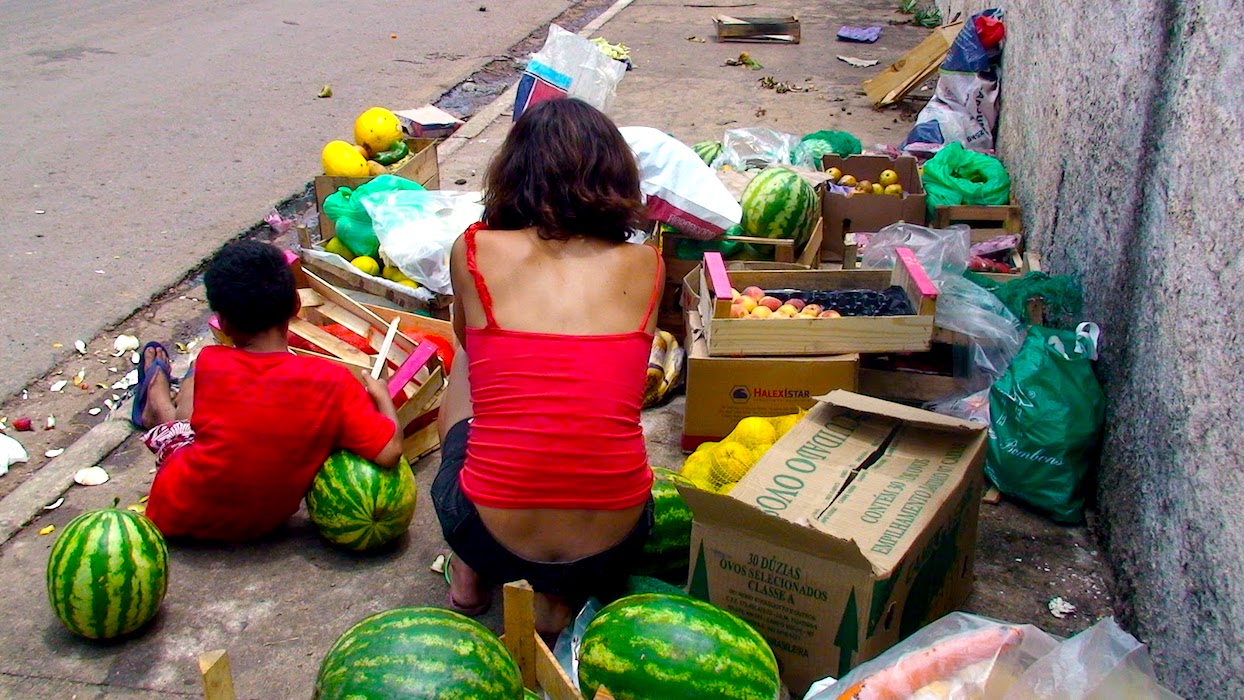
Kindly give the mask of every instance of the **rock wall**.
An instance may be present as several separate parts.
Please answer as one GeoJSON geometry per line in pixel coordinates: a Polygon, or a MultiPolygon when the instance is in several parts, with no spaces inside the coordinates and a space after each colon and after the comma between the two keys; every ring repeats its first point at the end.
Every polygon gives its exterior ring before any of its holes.
{"type": "MultiPolygon", "coordinates": [[[[1085,318],[1103,326],[1103,356],[1098,369],[1110,401],[1097,493],[1106,547],[1120,585],[1121,620],[1150,646],[1163,681],[1187,697],[1244,697],[1244,430],[1244,183],[1240,162],[1244,150],[1244,28],[1239,0],[1129,0],[1069,4],[1056,0],[1006,1],[1008,38],[1004,60],[999,151],[1012,173],[1031,241],[1053,272],[1077,275],[1086,291],[1085,318]]],[[[944,17],[993,5],[979,0],[942,0],[944,17]]]]}

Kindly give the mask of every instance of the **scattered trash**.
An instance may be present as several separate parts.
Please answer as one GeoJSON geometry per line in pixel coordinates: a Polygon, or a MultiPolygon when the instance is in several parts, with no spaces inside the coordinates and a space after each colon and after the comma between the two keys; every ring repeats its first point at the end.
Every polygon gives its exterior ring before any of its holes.
{"type": "Polygon", "coordinates": [[[52,449],[45,452],[45,457],[51,459],[59,456],[65,452],[65,448],[55,448],[57,449],[52,449]]]}
{"type": "Polygon", "coordinates": [[[7,474],[11,465],[19,463],[24,463],[28,461],[28,455],[25,449],[20,442],[13,438],[6,435],[0,435],[0,476],[7,474]]]}
{"type": "Polygon", "coordinates": [[[778,81],[772,76],[766,76],[758,80],[762,88],[775,90],[777,93],[782,94],[792,92],[809,92],[817,90],[814,85],[801,85],[782,81],[778,81]]]}
{"type": "Polygon", "coordinates": [[[47,505],[42,508],[46,511],[54,510],[59,507],[63,504],[65,499],[62,497],[52,503],[47,505]]]}
{"type": "Polygon", "coordinates": [[[331,98],[333,94],[332,87],[328,84],[324,84],[320,89],[317,94],[317,98],[331,98]]]}
{"type": "Polygon", "coordinates": [[[104,484],[110,479],[109,474],[102,468],[97,466],[93,466],[79,470],[74,477],[74,481],[78,484],[84,486],[95,486],[104,484]]]}
{"type": "Polygon", "coordinates": [[[46,422],[46,426],[45,430],[51,430],[55,429],[56,424],[56,420],[54,416],[48,415],[46,422]]]}
{"type": "Polygon", "coordinates": [[[875,60],[866,60],[851,56],[837,55],[836,57],[840,60],[855,67],[870,67],[878,65],[879,61],[875,60]]]}
{"type": "Polygon", "coordinates": [[[126,509],[132,511],[141,515],[145,515],[146,506],[142,504],[132,504],[128,506],[127,505],[126,509]]]}
{"type": "Polygon", "coordinates": [[[264,218],[264,222],[268,224],[277,234],[286,234],[295,222],[291,219],[285,219],[274,207],[264,218]]]}
{"type": "Polygon", "coordinates": [[[1048,603],[1048,607],[1051,614],[1058,619],[1062,619],[1071,614],[1077,612],[1077,606],[1067,601],[1061,597],[1054,597],[1048,603]]]}
{"type": "Polygon", "coordinates": [[[111,385],[112,389],[123,391],[127,390],[138,383],[138,373],[137,368],[129,372],[121,379],[111,385]]]}
{"type": "Polygon", "coordinates": [[[56,393],[62,391],[67,384],[68,384],[68,380],[59,380],[50,385],[50,392],[56,393]]]}
{"type": "Polygon", "coordinates": [[[591,40],[608,57],[614,60],[627,64],[627,70],[631,70],[634,66],[631,59],[631,49],[625,45],[620,43],[616,44],[611,44],[601,37],[598,37],[591,40]]]}
{"type": "Polygon", "coordinates": [[[57,349],[63,348],[65,344],[61,343],[57,342],[58,343],[52,343],[52,348],[57,349]]]}
{"type": "Polygon", "coordinates": [[[732,41],[772,43],[801,43],[800,21],[795,16],[777,17],[735,17],[724,15],[717,15],[713,18],[718,41],[732,41]]]}
{"type": "Polygon", "coordinates": [[[32,419],[28,417],[22,417],[13,420],[12,427],[19,432],[33,431],[32,419]]]}
{"type": "Polygon", "coordinates": [[[144,495],[146,496],[142,496],[139,500],[139,503],[144,504],[149,500],[149,496],[144,495]]]}
{"type": "Polygon", "coordinates": [[[180,354],[188,354],[190,351],[190,346],[184,343],[178,341],[174,343],[175,349],[180,354]]]}
{"type": "Polygon", "coordinates": [[[41,209],[37,210],[35,210],[35,214],[40,215],[42,215],[46,213],[46,211],[41,209]]]}
{"type": "Polygon", "coordinates": [[[131,363],[136,365],[140,363],[141,359],[141,355],[136,351],[130,355],[130,359],[131,363]]]}
{"type": "Polygon", "coordinates": [[[395,34],[391,34],[390,37],[392,39],[397,39],[399,35],[395,34]]]}
{"type": "Polygon", "coordinates": [[[875,43],[880,37],[882,28],[878,26],[860,27],[842,26],[837,34],[837,40],[844,41],[862,43],[875,43]]]}
{"type": "Polygon", "coordinates": [[[706,39],[700,37],[694,36],[688,36],[686,39],[691,42],[698,43],[706,43],[706,39]]]}
{"type": "Polygon", "coordinates": [[[88,410],[88,414],[92,416],[96,416],[100,414],[103,410],[99,407],[94,407],[88,410]]]}
{"type": "Polygon", "coordinates": [[[114,342],[114,357],[119,357],[128,352],[136,351],[140,346],[139,340],[136,336],[123,334],[117,337],[114,342]]]}
{"type": "Polygon", "coordinates": [[[88,388],[84,384],[86,371],[84,367],[78,373],[73,376],[72,383],[76,386],[84,388],[88,388]]]}
{"type": "Polygon", "coordinates": [[[447,559],[445,555],[439,553],[429,568],[434,572],[442,575],[444,572],[447,559]]]}
{"type": "Polygon", "coordinates": [[[81,340],[76,340],[74,344],[76,350],[81,354],[86,354],[86,344],[81,340]]]}
{"type": "Polygon", "coordinates": [[[49,525],[37,531],[39,535],[47,535],[52,533],[55,529],[55,525],[49,525]]]}
{"type": "Polygon", "coordinates": [[[727,66],[746,66],[754,70],[760,70],[764,67],[752,58],[749,52],[741,52],[737,58],[727,59],[723,64],[727,66]]]}

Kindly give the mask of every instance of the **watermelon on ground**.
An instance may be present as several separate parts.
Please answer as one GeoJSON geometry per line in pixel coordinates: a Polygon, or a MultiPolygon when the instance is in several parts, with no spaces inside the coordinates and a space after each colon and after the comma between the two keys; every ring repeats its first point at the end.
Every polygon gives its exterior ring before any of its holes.
{"type": "Polygon", "coordinates": [[[86,513],[72,520],[61,532],[52,547],[47,566],[47,590],[53,613],[72,631],[91,640],[111,639],[135,631],[156,616],[167,589],[168,575],[168,553],[163,537],[152,522],[138,513],[113,507],[86,513]]]}
{"type": "Polygon", "coordinates": [[[404,457],[394,468],[386,469],[345,450],[338,450],[331,455],[317,474],[306,496],[306,502],[309,515],[320,534],[333,543],[354,551],[368,551],[382,546],[394,540],[406,531],[413,517],[416,499],[416,487],[410,467],[404,457]]]}
{"type": "Polygon", "coordinates": [[[369,698],[392,700],[519,700],[523,693],[520,671],[504,644],[480,623],[444,608],[426,607],[407,607],[377,613],[362,620],[345,632],[332,646],[321,663],[312,700],[349,700],[369,698]]]}
{"type": "Polygon", "coordinates": [[[678,698],[684,700],[774,700],[780,696],[780,683],[776,659],[767,643],[752,627],[738,617],[702,601],[683,596],[659,594],[641,594],[620,599],[602,609],[583,632],[579,664],[579,682],[585,697],[591,698],[603,684],[617,700],[650,700],[654,698],[678,698]]]}
{"type": "Polygon", "coordinates": [[[692,148],[699,157],[703,160],[706,165],[711,165],[720,153],[723,147],[723,143],[716,141],[705,141],[694,144],[692,148]]]}
{"type": "Polygon", "coordinates": [[[674,485],[680,478],[677,473],[661,468],[653,468],[654,478],[652,489],[654,505],[654,525],[643,551],[640,565],[637,569],[637,573],[680,584],[685,584],[689,569],[692,513],[674,485]]]}
{"type": "Polygon", "coordinates": [[[801,250],[811,235],[820,212],[820,203],[815,189],[796,172],[785,167],[769,167],[758,174],[748,184],[741,196],[742,218],[741,224],[748,236],[789,239],[794,240],[797,248],[801,250]]]}

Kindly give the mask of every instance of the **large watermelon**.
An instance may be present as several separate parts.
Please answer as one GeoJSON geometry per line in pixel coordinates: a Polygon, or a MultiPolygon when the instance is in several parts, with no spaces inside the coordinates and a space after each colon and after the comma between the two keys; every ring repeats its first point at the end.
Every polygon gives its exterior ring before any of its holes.
{"type": "Polygon", "coordinates": [[[91,639],[111,639],[139,629],[156,615],[166,592],[168,579],[168,553],[163,537],[151,521],[134,512],[113,507],[86,513],[75,518],[64,528],[52,547],[47,566],[47,586],[49,599],[53,612],[71,631],[91,639]]]}
{"type": "Polygon", "coordinates": [[[794,171],[784,167],[769,167],[754,177],[745,188],[740,200],[742,211],[742,226],[748,236],[791,239],[801,249],[811,235],[820,212],[820,203],[815,189],[794,171]]]}
{"type": "Polygon", "coordinates": [[[523,691],[520,671],[504,644],[480,623],[447,609],[432,607],[410,607],[390,610],[369,616],[346,631],[331,647],[321,664],[312,700],[339,700],[373,698],[391,700],[423,699],[454,700],[520,700],[523,691]]]}
{"type": "Polygon", "coordinates": [[[677,473],[661,468],[653,468],[655,478],[651,489],[654,502],[654,527],[644,547],[641,561],[636,573],[685,585],[689,568],[692,513],[673,484],[679,479],[677,473]]]}
{"type": "Polygon", "coordinates": [[[641,594],[620,599],[602,609],[583,632],[579,664],[579,681],[585,697],[591,698],[603,684],[617,700],[645,700],[671,698],[683,700],[767,700],[779,698],[780,684],[776,660],[768,644],[754,629],[738,617],[702,601],[682,596],[659,594],[641,594]]]}
{"type": "Polygon", "coordinates": [[[716,141],[705,141],[694,144],[692,148],[699,157],[703,160],[705,164],[711,166],[713,162],[721,152],[723,147],[723,143],[716,141]]]}
{"type": "Polygon", "coordinates": [[[317,474],[306,496],[307,511],[321,535],[333,543],[354,551],[366,551],[385,545],[406,531],[413,517],[416,499],[416,487],[409,465],[403,457],[393,469],[384,469],[350,452],[339,450],[331,455],[317,474]]]}

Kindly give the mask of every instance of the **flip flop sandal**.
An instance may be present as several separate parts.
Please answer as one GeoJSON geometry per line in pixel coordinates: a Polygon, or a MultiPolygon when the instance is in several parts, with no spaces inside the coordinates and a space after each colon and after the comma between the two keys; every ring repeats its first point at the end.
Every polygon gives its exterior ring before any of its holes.
{"type": "MultiPolygon", "coordinates": [[[[456,602],[453,597],[451,592],[447,592],[448,607],[453,611],[468,617],[476,617],[484,614],[490,609],[492,602],[492,596],[490,592],[484,601],[478,605],[474,606],[464,606],[456,602]]],[[[444,564],[443,575],[445,580],[448,585],[452,586],[451,569],[451,562],[454,555],[452,552],[446,558],[444,564]]]]}
{"type": "MultiPolygon", "coordinates": [[[[171,372],[168,360],[157,357],[147,364],[144,356],[140,361],[138,372],[139,382],[135,389],[134,401],[131,414],[131,422],[142,431],[148,428],[142,424],[142,415],[147,404],[151,378],[155,376],[153,370],[161,372],[171,384],[171,372]]],[[[145,356],[147,349],[156,348],[164,352],[167,358],[167,351],[162,344],[153,341],[146,344],[140,353],[145,356]]]]}

